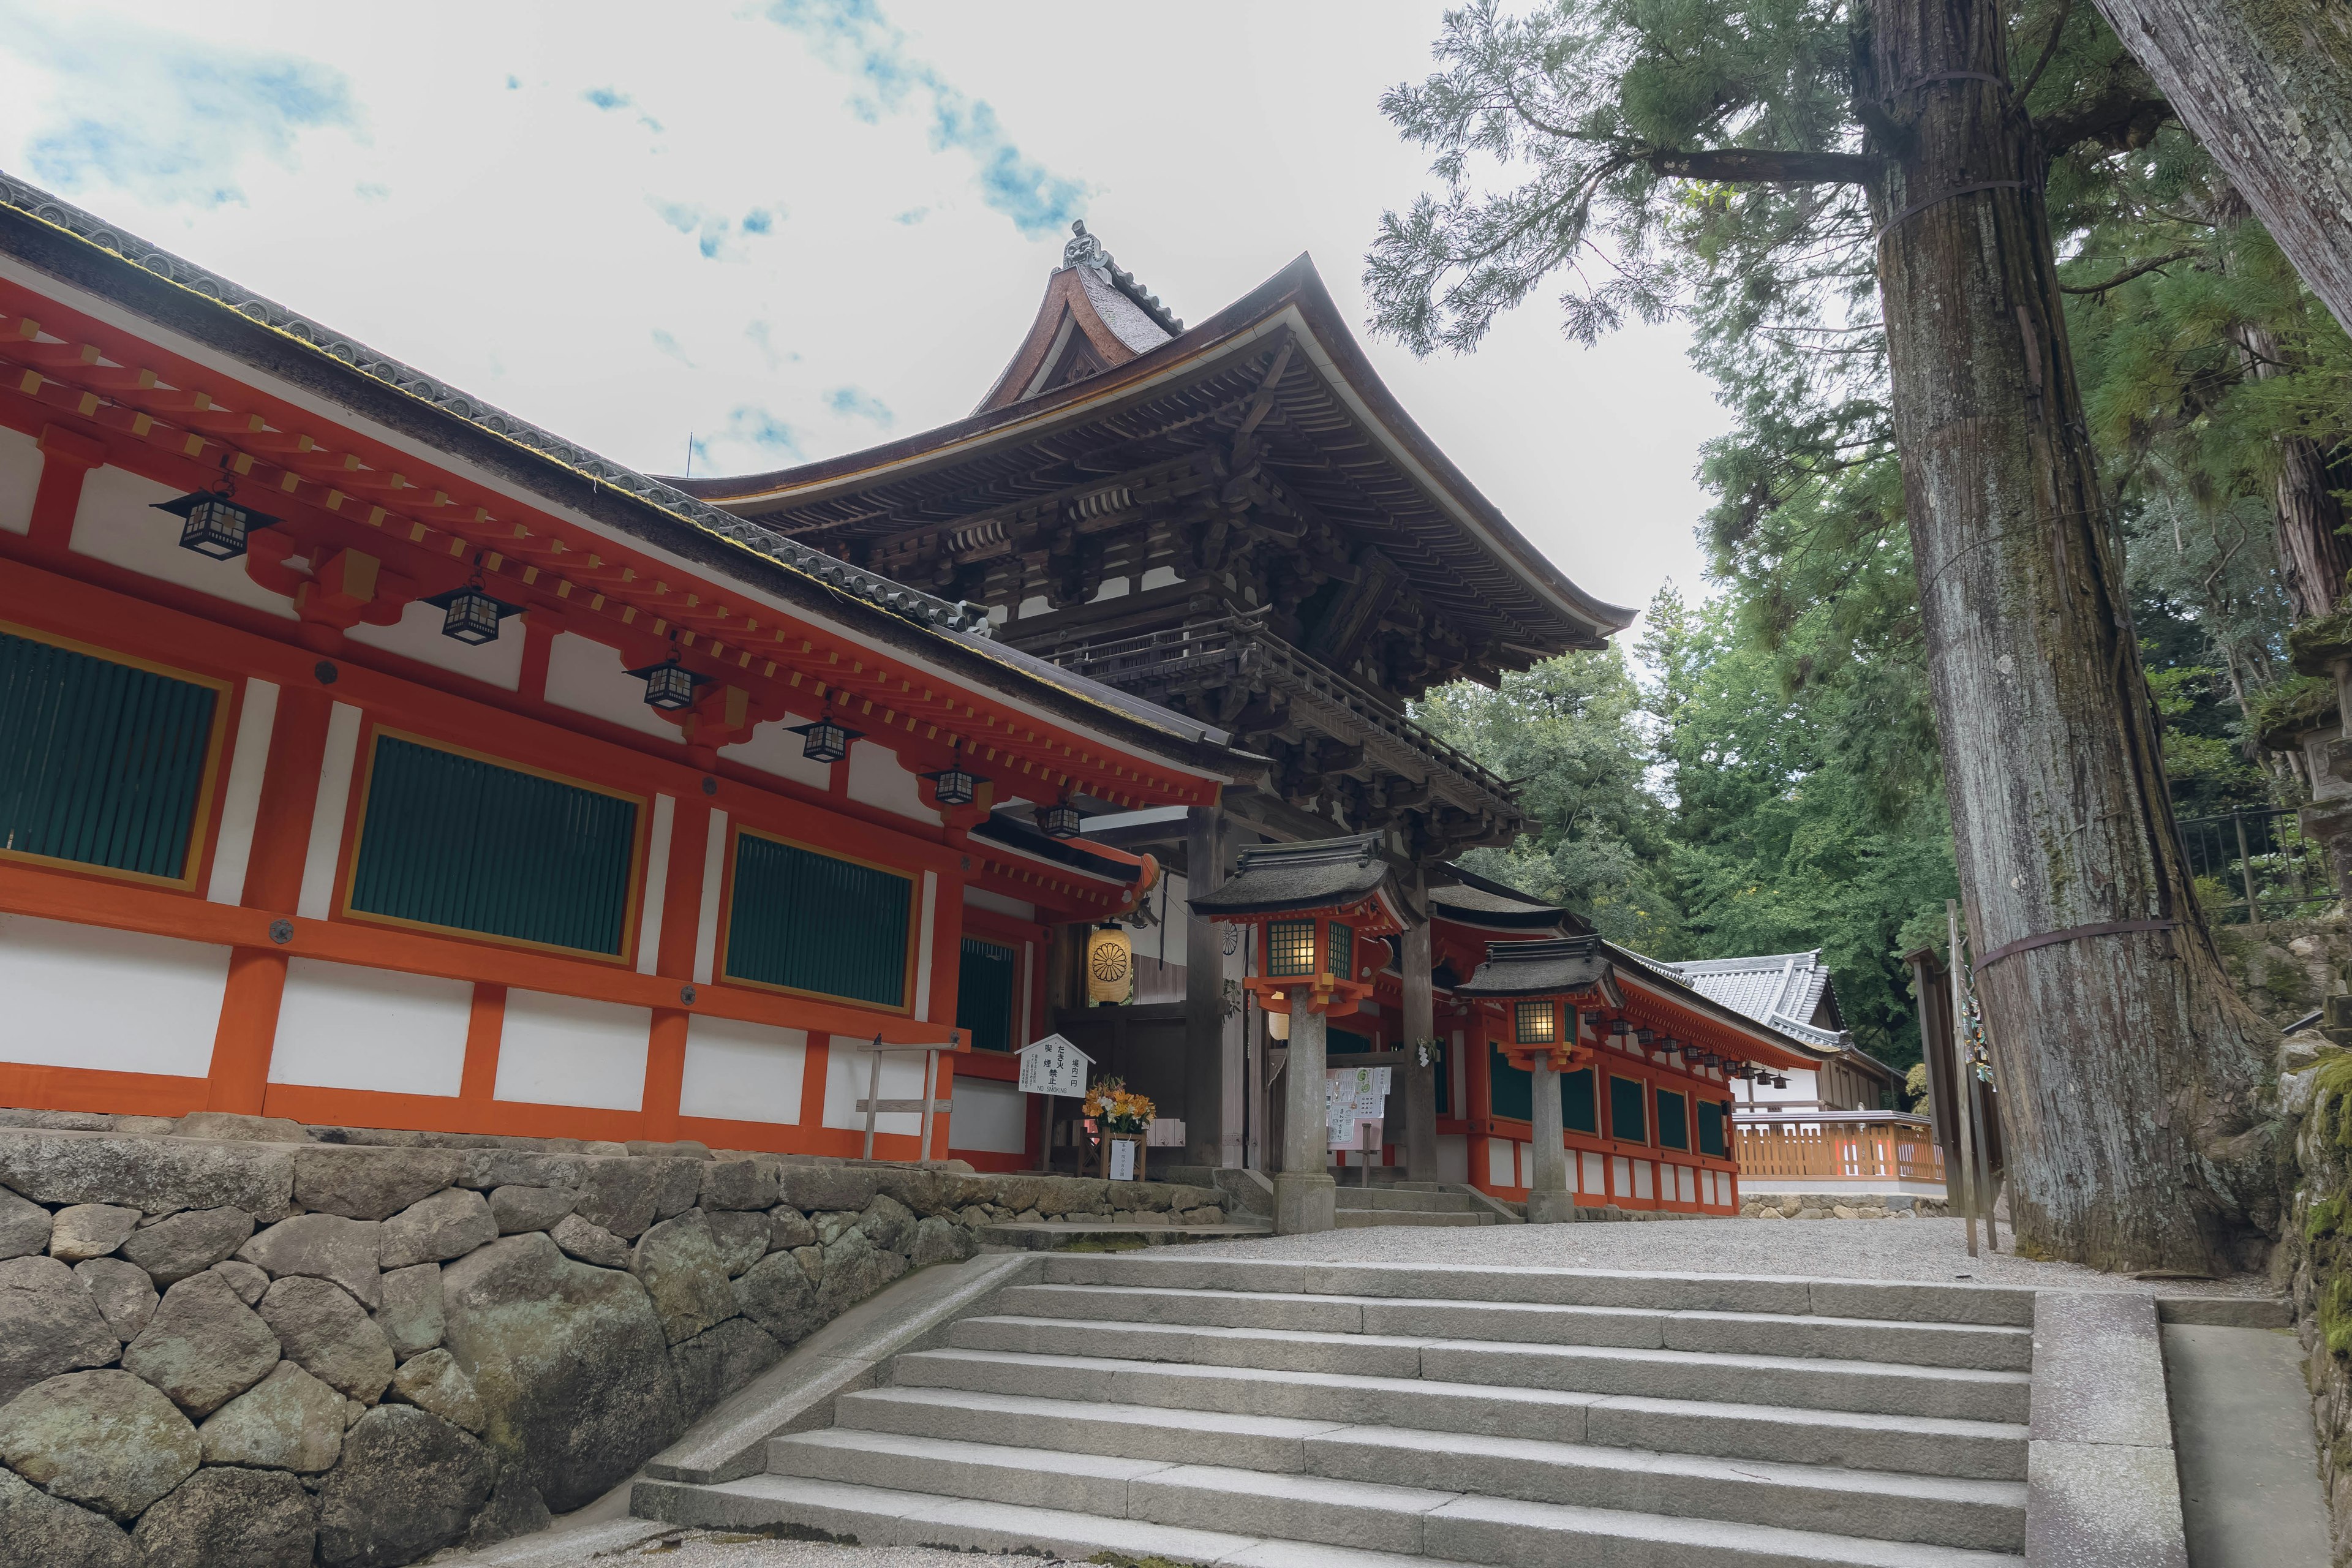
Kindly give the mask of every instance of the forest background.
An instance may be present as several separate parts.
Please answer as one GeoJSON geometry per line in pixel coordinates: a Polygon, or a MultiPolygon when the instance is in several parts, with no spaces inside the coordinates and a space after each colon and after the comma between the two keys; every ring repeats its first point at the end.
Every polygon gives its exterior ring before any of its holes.
{"type": "MultiPolygon", "coordinates": [[[[1763,268],[1728,195],[1695,182],[1656,250],[1670,283],[1641,308],[1682,313],[1695,327],[1694,356],[1736,417],[1733,431],[1704,449],[1700,475],[1717,500],[1698,526],[1710,570],[1699,593],[1660,590],[1635,646],[1559,657],[1486,687],[1445,687],[1415,706],[1419,721],[1519,784],[1534,826],[1515,847],[1471,851],[1465,866],[1586,914],[1606,937],[1661,959],[1686,959],[1822,949],[1856,1043],[1900,1070],[1919,1058],[1904,952],[1940,944],[1958,887],[1886,386],[1885,353],[1868,246],[1825,247],[1811,268],[1763,268]]],[[[2160,102],[2124,145],[2084,143],[2055,161],[2048,186],[2072,342],[2127,566],[2130,605],[2163,737],[2176,815],[2188,819],[2309,799],[2299,757],[2258,743],[2333,716],[2333,689],[2289,667],[2286,632],[2343,595],[2344,579],[2298,585],[2281,542],[2342,529],[2352,469],[2352,347],[2197,143],[2160,102]]],[[[2122,92],[2148,90],[2095,10],[2050,5],[2046,32],[2071,82],[2113,74],[2122,92]]],[[[1586,315],[1570,325],[1586,337],[1614,323],[1586,315]]],[[[2230,891],[2200,882],[2215,919],[2230,891]]]]}

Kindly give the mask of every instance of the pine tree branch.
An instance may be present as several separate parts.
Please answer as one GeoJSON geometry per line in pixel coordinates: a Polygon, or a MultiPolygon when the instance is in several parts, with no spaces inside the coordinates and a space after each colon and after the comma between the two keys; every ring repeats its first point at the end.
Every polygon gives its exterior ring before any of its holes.
{"type": "Polygon", "coordinates": [[[2062,0],[2060,8],[2040,56],[2016,95],[2016,100],[2021,106],[2029,98],[2055,56],[2071,13],[2072,0],[2062,0]]]}
{"type": "Polygon", "coordinates": [[[2094,295],[2102,294],[2132,279],[2172,263],[2198,255],[2195,249],[2179,249],[2139,263],[2096,284],[2079,286],[2060,285],[2061,293],[2079,295],[2094,295]]]}
{"type": "Polygon", "coordinates": [[[2125,91],[2109,91],[2097,98],[2074,103],[2032,122],[2047,153],[2053,158],[2080,144],[2092,142],[2114,151],[2131,151],[2149,144],[2161,126],[2174,118],[2171,107],[2164,99],[2136,96],[2125,91]]]}
{"type": "Polygon", "coordinates": [[[1886,162],[1876,154],[1727,148],[1692,151],[1655,150],[1640,158],[1659,174],[1723,183],[1811,184],[1866,184],[1880,177],[1886,162]]]}

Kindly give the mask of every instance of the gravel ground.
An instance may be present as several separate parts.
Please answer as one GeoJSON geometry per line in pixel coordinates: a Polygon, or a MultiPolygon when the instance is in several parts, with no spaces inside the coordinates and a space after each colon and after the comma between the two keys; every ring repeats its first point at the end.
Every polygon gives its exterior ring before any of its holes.
{"type": "Polygon", "coordinates": [[[1930,1280],[1969,1279],[1989,1283],[2069,1289],[2111,1289],[2227,1295],[2275,1293],[2262,1276],[2243,1275],[2217,1281],[2137,1280],[2071,1264],[2035,1262],[2012,1256],[2013,1237],[2006,1224],[2000,1227],[2000,1252],[1984,1251],[1970,1259],[1959,1219],[1778,1221],[1718,1218],[1676,1221],[1470,1227],[1386,1226],[1194,1245],[1181,1254],[1366,1263],[1446,1263],[1930,1280]]]}

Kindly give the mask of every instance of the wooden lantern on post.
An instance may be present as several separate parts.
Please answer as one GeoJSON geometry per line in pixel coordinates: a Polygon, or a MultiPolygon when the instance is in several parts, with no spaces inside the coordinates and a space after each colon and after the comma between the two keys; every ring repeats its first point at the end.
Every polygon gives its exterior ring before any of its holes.
{"type": "Polygon", "coordinates": [[[1335,1194],[1325,1133],[1325,1016],[1355,1010],[1390,958],[1383,938],[1406,929],[1405,910],[1377,834],[1311,842],[1244,847],[1234,876],[1215,891],[1189,900],[1193,914],[1258,930],[1262,973],[1242,981],[1268,1014],[1288,1020],[1282,1158],[1276,1176],[1276,1232],[1282,1234],[1329,1230],[1335,1223],[1335,1194]]]}
{"type": "Polygon", "coordinates": [[[1505,1015],[1497,1043],[1510,1064],[1531,1073],[1533,1169],[1527,1212],[1530,1224],[1573,1221],[1573,1196],[1569,1187],[1562,1108],[1557,1075],[1569,1070],[1581,1051],[1578,1038],[1581,1006],[1594,1003],[1619,1009],[1624,1003],[1614,977],[1614,967],[1597,935],[1549,941],[1490,943],[1486,960],[1472,977],[1455,987],[1456,996],[1499,1003],[1505,1015]]]}

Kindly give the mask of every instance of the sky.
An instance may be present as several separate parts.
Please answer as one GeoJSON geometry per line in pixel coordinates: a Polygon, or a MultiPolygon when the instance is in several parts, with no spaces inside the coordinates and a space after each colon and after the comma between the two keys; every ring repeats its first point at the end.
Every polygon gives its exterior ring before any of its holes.
{"type": "MultiPolygon", "coordinates": [[[[969,414],[1024,336],[1075,217],[1181,319],[1200,321],[1306,251],[1349,319],[1366,321],[1361,260],[1381,215],[1424,189],[1426,161],[1378,112],[1383,89],[1428,73],[1441,0],[758,0],[746,4],[404,0],[403,5],[0,1],[0,167],[508,411],[647,472],[702,475],[785,468],[932,427],[969,414]]],[[[1407,409],[1516,525],[1591,594],[1639,607],[1669,578],[1700,591],[1698,446],[1728,425],[1675,325],[1628,328],[1588,350],[1566,341],[1548,300],[1505,319],[1473,355],[1423,360],[1367,334],[1370,360],[1407,409]]]]}

